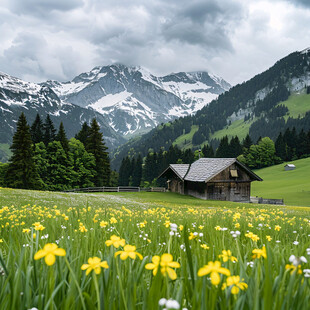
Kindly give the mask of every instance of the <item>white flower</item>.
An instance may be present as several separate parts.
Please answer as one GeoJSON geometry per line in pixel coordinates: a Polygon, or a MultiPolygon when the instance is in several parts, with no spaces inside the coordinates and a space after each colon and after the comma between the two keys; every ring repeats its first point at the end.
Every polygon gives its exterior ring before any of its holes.
{"type": "Polygon", "coordinates": [[[254,262],[247,262],[247,266],[250,266],[252,269],[254,265],[254,262]]]}
{"type": "Polygon", "coordinates": [[[280,240],[276,240],[276,243],[280,243],[281,241],[280,240]]]}
{"type": "Polygon", "coordinates": [[[199,236],[202,237],[203,235],[203,233],[199,233],[199,236]]]}
{"type": "Polygon", "coordinates": [[[180,307],[180,303],[179,305],[178,301],[170,299],[166,302],[165,306],[169,309],[179,309],[180,307]]]}
{"type": "Polygon", "coordinates": [[[304,276],[308,278],[310,277],[310,269],[304,269],[303,272],[304,272],[304,276]]]}
{"type": "Polygon", "coordinates": [[[229,229],[225,227],[224,227],[220,230],[225,231],[229,229]]]}
{"type": "Polygon", "coordinates": [[[170,223],[170,227],[171,231],[177,231],[177,229],[178,225],[174,223],[170,223]]]}
{"type": "Polygon", "coordinates": [[[303,262],[303,263],[307,263],[307,259],[304,256],[298,257],[294,255],[291,255],[289,258],[289,262],[291,262],[294,266],[298,266],[299,265],[303,262]]]}
{"type": "Polygon", "coordinates": [[[171,236],[175,235],[174,234],[174,231],[170,231],[169,234],[171,236]]]}
{"type": "Polygon", "coordinates": [[[167,301],[167,299],[163,298],[161,298],[158,303],[160,307],[161,306],[165,306],[167,301]]]}
{"type": "Polygon", "coordinates": [[[294,245],[298,245],[300,243],[298,241],[294,241],[293,243],[294,245]]]}

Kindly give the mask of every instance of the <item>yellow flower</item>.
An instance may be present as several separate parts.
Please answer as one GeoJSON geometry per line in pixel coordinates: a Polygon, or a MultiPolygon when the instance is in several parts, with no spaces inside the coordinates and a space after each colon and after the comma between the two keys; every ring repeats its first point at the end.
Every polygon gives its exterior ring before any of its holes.
{"type": "Polygon", "coordinates": [[[36,237],[36,233],[33,233],[33,239],[37,238],[36,237]]]}
{"type": "Polygon", "coordinates": [[[234,226],[236,227],[234,228],[240,228],[240,224],[238,223],[237,222],[234,226]]]}
{"type": "Polygon", "coordinates": [[[84,223],[80,223],[79,226],[79,231],[82,232],[87,232],[88,231],[84,225],[82,224],[84,223]]]}
{"type": "Polygon", "coordinates": [[[272,239],[272,237],[268,235],[267,234],[266,239],[270,242],[272,239]]]}
{"type": "Polygon", "coordinates": [[[227,262],[229,260],[233,261],[231,262],[236,262],[238,261],[236,257],[232,256],[232,254],[230,250],[223,250],[221,255],[219,255],[219,258],[221,258],[222,256],[223,262],[227,262]]]}
{"type": "Polygon", "coordinates": [[[152,263],[146,264],[145,268],[148,270],[153,270],[154,277],[157,273],[159,266],[161,271],[161,272],[164,276],[168,275],[170,279],[174,280],[177,278],[177,274],[173,268],[180,268],[180,264],[178,262],[174,262],[173,260],[173,256],[170,254],[165,253],[160,257],[155,255],[152,259],[152,263]]]}
{"type": "Polygon", "coordinates": [[[216,226],[215,229],[215,230],[220,231],[221,229],[221,227],[220,226],[216,226]]]}
{"type": "Polygon", "coordinates": [[[190,232],[189,240],[192,240],[198,237],[198,233],[194,233],[190,232]]]}
{"type": "Polygon", "coordinates": [[[108,224],[109,223],[105,221],[101,221],[100,223],[100,227],[105,228],[108,224]]]}
{"type": "Polygon", "coordinates": [[[3,243],[3,239],[0,239],[0,243],[3,243]]]}
{"type": "Polygon", "coordinates": [[[113,224],[117,223],[118,222],[115,217],[111,217],[110,219],[110,223],[113,224]]]}
{"type": "Polygon", "coordinates": [[[253,257],[252,255],[253,259],[257,258],[259,259],[261,257],[267,258],[267,255],[265,246],[263,246],[262,249],[255,249],[252,251],[253,257]]]}
{"type": "Polygon", "coordinates": [[[121,256],[119,257],[123,260],[127,259],[129,257],[133,259],[135,259],[137,255],[142,261],[143,257],[140,253],[136,252],[136,246],[129,245],[125,245],[124,250],[125,251],[117,251],[115,254],[115,256],[116,258],[119,254],[121,256]]]}
{"type": "Polygon", "coordinates": [[[282,226],[276,225],[275,228],[276,231],[280,231],[281,227],[282,226]]]}
{"type": "Polygon", "coordinates": [[[49,266],[53,265],[55,262],[55,256],[64,256],[66,255],[66,251],[64,249],[60,248],[58,248],[58,245],[54,243],[49,243],[45,245],[43,249],[39,250],[34,256],[34,259],[37,260],[42,258],[45,257],[45,263],[49,266]]]}
{"type": "Polygon", "coordinates": [[[254,226],[250,223],[248,223],[248,227],[252,228],[254,226]]]}
{"type": "Polygon", "coordinates": [[[292,264],[290,265],[291,264],[287,264],[285,267],[286,270],[291,270],[290,274],[292,275],[293,273],[297,271],[297,274],[302,274],[302,272],[301,265],[296,266],[292,264]]]}
{"type": "Polygon", "coordinates": [[[211,273],[210,278],[211,276],[211,283],[214,285],[218,285],[220,282],[220,275],[218,274],[223,274],[227,276],[230,276],[230,272],[228,269],[221,267],[221,263],[219,261],[215,261],[215,262],[210,261],[209,263],[208,261],[208,265],[205,265],[198,270],[198,276],[201,277],[211,273]]]}
{"type": "Polygon", "coordinates": [[[41,224],[39,223],[41,222],[35,222],[33,225],[35,230],[40,231],[44,230],[46,228],[41,224]]]}
{"type": "Polygon", "coordinates": [[[234,294],[238,294],[241,288],[241,290],[243,290],[247,289],[248,285],[244,282],[240,282],[240,276],[231,276],[227,278],[226,283],[223,284],[222,288],[223,290],[228,287],[232,286],[231,293],[234,294]]]}
{"type": "Polygon", "coordinates": [[[25,233],[29,233],[30,231],[30,229],[23,229],[22,232],[25,233]]]}
{"type": "Polygon", "coordinates": [[[86,275],[87,275],[93,270],[94,270],[96,274],[100,274],[101,270],[101,268],[105,268],[105,269],[109,268],[107,261],[101,261],[101,259],[97,257],[92,257],[88,259],[88,264],[83,264],[81,267],[82,270],[86,270],[86,275]]]}
{"type": "Polygon", "coordinates": [[[121,246],[124,247],[125,245],[125,239],[121,239],[121,238],[115,235],[112,235],[110,239],[111,240],[106,240],[105,244],[107,245],[105,246],[109,246],[113,245],[116,249],[117,248],[121,246]]]}
{"type": "Polygon", "coordinates": [[[203,244],[199,245],[202,246],[200,247],[206,250],[210,249],[209,245],[208,247],[207,244],[203,244]]]}
{"type": "Polygon", "coordinates": [[[167,219],[163,225],[167,228],[170,227],[170,223],[172,223],[168,220],[167,219]]]}
{"type": "Polygon", "coordinates": [[[180,232],[181,231],[185,228],[184,227],[183,225],[179,225],[180,232]]]}
{"type": "Polygon", "coordinates": [[[251,232],[248,233],[246,233],[245,236],[249,238],[253,241],[257,242],[257,241],[261,239],[255,234],[251,232]]]}
{"type": "Polygon", "coordinates": [[[201,230],[204,228],[203,224],[202,226],[201,224],[198,228],[201,230]]]}

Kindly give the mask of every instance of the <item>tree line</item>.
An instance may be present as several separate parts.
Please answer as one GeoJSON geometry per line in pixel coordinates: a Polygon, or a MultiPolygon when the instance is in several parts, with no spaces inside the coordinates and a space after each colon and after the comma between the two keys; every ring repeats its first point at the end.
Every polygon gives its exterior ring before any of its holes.
{"type": "Polygon", "coordinates": [[[56,190],[64,190],[74,188],[100,186],[110,185],[114,181],[113,174],[111,179],[110,161],[103,137],[96,119],[93,119],[90,126],[85,122],[80,131],[74,138],[68,140],[62,121],[57,132],[49,115],[47,115],[44,123],[38,113],[31,127],[28,124],[25,116],[23,112],[18,119],[16,132],[13,137],[13,142],[10,148],[12,152],[12,156],[7,164],[0,164],[0,186],[25,189],[56,190]]]}
{"type": "Polygon", "coordinates": [[[151,150],[143,159],[140,153],[137,157],[127,156],[123,158],[119,172],[119,186],[142,186],[146,187],[153,186],[165,186],[166,180],[157,178],[170,164],[190,164],[201,157],[210,158],[236,158],[244,164],[253,169],[257,169],[270,166],[281,163],[284,161],[290,161],[310,156],[310,129],[308,133],[302,129],[299,133],[294,127],[291,131],[289,127],[284,133],[280,132],[275,142],[268,137],[261,138],[261,136],[255,144],[251,139],[249,133],[241,142],[237,136],[233,137],[229,140],[227,135],[222,137],[215,148],[211,145],[205,144],[201,150],[195,150],[191,149],[181,150],[176,146],[171,146],[167,152],[162,148],[157,152],[151,150]]]}

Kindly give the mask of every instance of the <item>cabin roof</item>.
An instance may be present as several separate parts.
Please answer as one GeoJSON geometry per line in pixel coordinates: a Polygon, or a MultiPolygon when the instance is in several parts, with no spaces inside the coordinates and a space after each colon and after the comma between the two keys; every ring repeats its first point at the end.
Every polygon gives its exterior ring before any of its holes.
{"type": "Polygon", "coordinates": [[[189,171],[185,177],[184,180],[188,181],[197,182],[205,182],[207,181],[228,167],[233,164],[236,160],[235,158],[200,158],[200,159],[194,162],[191,166],[189,171]]]}
{"type": "Polygon", "coordinates": [[[248,168],[241,163],[235,158],[201,158],[190,165],[186,164],[170,164],[169,166],[159,177],[163,176],[169,170],[171,170],[182,180],[194,182],[207,182],[215,176],[230,166],[235,163],[245,170],[253,178],[251,179],[261,181],[263,180],[248,168]]]}
{"type": "Polygon", "coordinates": [[[286,164],[285,167],[288,167],[295,168],[295,165],[293,164],[286,164]]]}

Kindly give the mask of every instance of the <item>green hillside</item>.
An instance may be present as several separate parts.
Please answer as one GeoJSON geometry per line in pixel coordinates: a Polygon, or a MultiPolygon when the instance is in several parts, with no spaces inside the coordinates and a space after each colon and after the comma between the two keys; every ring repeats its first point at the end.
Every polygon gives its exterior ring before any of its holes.
{"type": "Polygon", "coordinates": [[[11,156],[12,154],[12,153],[9,147],[10,147],[9,144],[1,144],[0,142],[0,162],[7,162],[11,156]]]}
{"type": "MultiPolygon", "coordinates": [[[[294,94],[289,97],[288,100],[278,103],[284,105],[288,108],[289,112],[284,118],[287,120],[289,117],[294,118],[303,117],[307,111],[310,111],[310,94],[301,93],[303,94],[294,94]]],[[[210,139],[220,139],[227,135],[229,139],[237,135],[240,140],[244,139],[249,132],[250,126],[258,119],[256,118],[245,122],[243,119],[237,120],[233,122],[228,126],[227,126],[222,129],[217,131],[210,135],[210,139]]],[[[182,149],[191,148],[192,146],[191,140],[194,134],[198,129],[198,125],[193,125],[191,131],[178,137],[173,143],[182,149]]],[[[200,145],[204,145],[208,142],[206,141],[200,145]]]]}
{"type": "Polygon", "coordinates": [[[266,198],[276,198],[280,199],[283,198],[286,205],[306,206],[310,206],[310,158],[307,158],[289,162],[295,164],[296,169],[291,171],[285,171],[284,167],[286,163],[254,171],[263,179],[263,182],[253,182],[251,195],[266,198]]]}
{"type": "Polygon", "coordinates": [[[288,100],[285,101],[280,103],[281,104],[286,105],[289,110],[289,116],[294,118],[298,118],[298,116],[304,116],[307,111],[310,111],[310,94],[295,94],[290,96],[288,100]]]}

